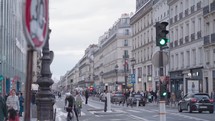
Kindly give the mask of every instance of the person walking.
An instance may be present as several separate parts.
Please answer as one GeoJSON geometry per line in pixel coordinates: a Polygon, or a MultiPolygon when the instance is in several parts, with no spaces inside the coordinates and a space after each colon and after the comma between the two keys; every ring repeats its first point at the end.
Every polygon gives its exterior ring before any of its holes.
{"type": "Polygon", "coordinates": [[[67,94],[65,100],[65,106],[66,110],[68,113],[67,118],[69,114],[69,113],[72,112],[73,109],[76,116],[77,121],[79,121],[78,115],[75,105],[75,99],[72,94],[74,93],[71,91],[70,94],[67,94]],[[67,105],[68,102],[68,107],[67,105]]]}
{"type": "Polygon", "coordinates": [[[12,89],[10,93],[10,97],[9,95],[6,102],[8,108],[9,116],[9,121],[11,116],[12,118],[16,117],[15,118],[14,120],[19,121],[18,113],[20,109],[19,100],[18,96],[16,96],[16,92],[15,89],[12,89]]]}
{"type": "Polygon", "coordinates": [[[82,101],[82,99],[79,92],[76,92],[75,101],[75,107],[77,112],[80,117],[81,115],[82,101]]]}
{"type": "Polygon", "coordinates": [[[7,119],[7,113],[8,115],[6,104],[4,99],[0,94],[0,121],[3,121],[7,119]]]}
{"type": "Polygon", "coordinates": [[[22,114],[24,110],[24,98],[22,94],[23,93],[20,93],[19,100],[20,107],[19,116],[22,117],[22,114]]]}
{"type": "Polygon", "coordinates": [[[85,104],[88,104],[89,93],[87,89],[86,88],[85,95],[85,104]]]}

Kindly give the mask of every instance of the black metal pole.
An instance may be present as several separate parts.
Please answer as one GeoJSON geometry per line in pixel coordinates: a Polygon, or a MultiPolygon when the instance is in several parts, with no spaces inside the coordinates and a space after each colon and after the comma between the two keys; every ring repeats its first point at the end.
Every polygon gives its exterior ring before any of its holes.
{"type": "Polygon", "coordinates": [[[41,76],[37,81],[38,86],[39,84],[39,89],[37,94],[36,96],[37,114],[37,120],[42,121],[47,121],[45,120],[52,121],[54,120],[54,113],[53,106],[55,102],[55,99],[50,87],[54,82],[53,81],[51,78],[52,75],[50,69],[50,65],[53,59],[53,52],[49,50],[49,39],[51,31],[49,28],[49,32],[45,46],[43,47],[42,54],[43,52],[42,61],[41,72],[41,76]]]}
{"type": "MultiPolygon", "coordinates": [[[[161,45],[160,47],[159,60],[160,60],[159,63],[159,67],[160,73],[159,74],[161,78],[164,74],[163,71],[163,49],[161,45]]],[[[161,92],[162,94],[161,89],[161,85],[162,81],[160,77],[159,81],[160,80],[159,84],[160,90],[160,97],[161,95],[160,99],[162,101],[166,100],[162,98],[161,94],[162,96],[161,92]]]]}
{"type": "Polygon", "coordinates": [[[32,71],[33,65],[33,49],[30,47],[28,47],[27,56],[27,73],[25,87],[25,92],[26,90],[25,95],[25,101],[26,99],[24,109],[25,110],[24,121],[30,121],[30,115],[31,109],[30,111],[31,104],[30,106],[31,98],[31,91],[32,77],[33,69],[32,71]]]}

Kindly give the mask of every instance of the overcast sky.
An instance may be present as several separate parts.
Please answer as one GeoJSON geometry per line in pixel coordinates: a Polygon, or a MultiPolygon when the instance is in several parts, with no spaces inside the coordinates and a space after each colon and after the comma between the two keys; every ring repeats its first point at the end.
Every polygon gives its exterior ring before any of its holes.
{"type": "Polygon", "coordinates": [[[53,74],[53,79],[60,79],[60,76],[64,75],[67,71],[72,69],[78,62],[84,54],[85,49],[91,44],[97,44],[99,36],[103,35],[121,16],[121,14],[135,12],[135,8],[136,0],[50,0],[50,27],[52,31],[50,38],[50,49],[53,50],[55,54],[54,59],[51,65],[51,70],[53,74]]]}

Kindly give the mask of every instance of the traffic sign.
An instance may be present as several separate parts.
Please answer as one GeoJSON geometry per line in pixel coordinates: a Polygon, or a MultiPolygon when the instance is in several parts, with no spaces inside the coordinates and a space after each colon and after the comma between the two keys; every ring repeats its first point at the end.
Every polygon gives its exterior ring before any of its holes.
{"type": "Polygon", "coordinates": [[[131,83],[135,83],[135,74],[131,74],[131,83]]]}
{"type": "Polygon", "coordinates": [[[32,46],[35,49],[41,49],[44,45],[46,43],[48,32],[49,13],[48,10],[49,0],[25,0],[23,14],[23,27],[26,39],[28,43],[28,45],[32,46]]]}

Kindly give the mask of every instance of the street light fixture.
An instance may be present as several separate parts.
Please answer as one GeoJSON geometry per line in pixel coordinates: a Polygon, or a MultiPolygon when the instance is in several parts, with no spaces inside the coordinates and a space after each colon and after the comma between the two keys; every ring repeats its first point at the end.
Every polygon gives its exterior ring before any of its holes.
{"type": "Polygon", "coordinates": [[[117,77],[118,71],[118,65],[116,63],[115,67],[116,79],[116,85],[115,89],[116,87],[115,91],[118,91],[118,75],[117,77]]]}
{"type": "MultiPolygon", "coordinates": [[[[134,67],[134,66],[136,62],[136,61],[133,57],[131,60],[132,69],[132,73],[135,74],[134,70],[135,72],[134,67]]],[[[134,87],[134,81],[132,87],[133,85],[133,92],[135,90],[134,87]]]]}

